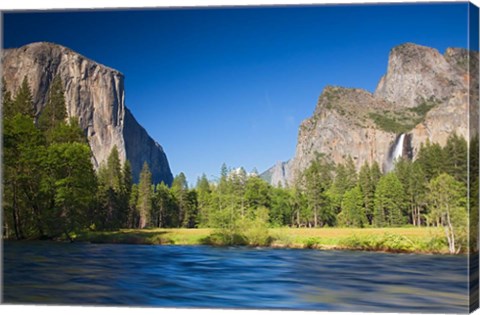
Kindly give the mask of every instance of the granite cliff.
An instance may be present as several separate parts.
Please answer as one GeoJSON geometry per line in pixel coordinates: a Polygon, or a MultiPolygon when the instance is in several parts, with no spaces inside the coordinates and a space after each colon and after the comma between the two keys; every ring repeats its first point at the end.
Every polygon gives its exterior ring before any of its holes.
{"type": "Polygon", "coordinates": [[[7,49],[3,51],[2,60],[2,73],[7,90],[15,94],[19,88],[24,77],[26,77],[31,88],[35,107],[38,115],[46,102],[47,91],[55,76],[60,76],[63,82],[68,117],[78,117],[80,125],[87,136],[93,155],[93,163],[96,169],[107,158],[113,146],[117,146],[122,163],[127,159],[131,162],[134,180],[137,181],[144,161],[149,164],[153,181],[171,184],[173,179],[166,155],[161,146],[151,138],[145,130],[137,121],[125,105],[124,76],[118,71],[99,64],[65,47],[50,43],[41,42],[31,44],[15,49],[7,49]]]}
{"type": "MultiPolygon", "coordinates": [[[[468,120],[469,102],[476,103],[469,94],[472,86],[478,88],[478,53],[470,52],[464,49],[448,48],[443,55],[435,49],[414,44],[408,43],[393,48],[390,52],[387,71],[380,80],[374,94],[364,90],[329,86],[322,91],[312,117],[303,121],[300,126],[295,156],[287,163],[278,163],[261,175],[272,184],[292,184],[315,157],[316,152],[323,154],[335,163],[343,163],[348,156],[352,157],[358,170],[365,162],[371,163],[375,161],[386,171],[391,167],[392,151],[400,138],[405,148],[403,154],[415,159],[421,144],[428,140],[444,145],[449,135],[455,133],[469,139],[468,120]]],[[[471,106],[470,110],[479,110],[475,107],[471,106]]]]}

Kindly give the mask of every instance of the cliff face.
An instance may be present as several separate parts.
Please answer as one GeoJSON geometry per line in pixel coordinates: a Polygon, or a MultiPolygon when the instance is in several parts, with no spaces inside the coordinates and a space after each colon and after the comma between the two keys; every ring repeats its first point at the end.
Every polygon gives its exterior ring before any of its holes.
{"type": "Polygon", "coordinates": [[[86,133],[93,155],[93,163],[96,168],[107,159],[113,146],[117,146],[122,163],[126,158],[131,162],[134,180],[137,181],[142,166],[145,160],[149,165],[155,182],[163,181],[170,184],[173,179],[165,153],[159,144],[154,141],[138,123],[126,107],[124,101],[124,76],[118,71],[99,64],[67,48],[54,44],[41,42],[30,44],[17,49],[10,49],[4,50],[2,58],[2,72],[7,90],[15,94],[18,90],[24,77],[26,77],[31,88],[35,107],[38,115],[45,104],[48,90],[55,76],[60,76],[64,86],[68,117],[77,117],[81,126],[86,133]]]}
{"type": "Polygon", "coordinates": [[[358,170],[365,162],[371,163],[375,161],[385,170],[390,169],[392,147],[401,134],[406,134],[411,147],[409,154],[414,160],[421,144],[428,140],[444,145],[452,132],[468,139],[469,135],[468,116],[470,86],[478,87],[478,53],[469,52],[463,49],[448,48],[443,56],[435,49],[413,44],[405,44],[393,48],[390,54],[387,72],[381,79],[373,95],[365,90],[336,87],[326,87],[320,97],[313,115],[301,123],[299,133],[295,157],[286,164],[279,163],[264,173],[264,178],[273,178],[272,173],[277,175],[270,182],[275,185],[279,182],[292,184],[315,157],[316,152],[323,154],[336,163],[343,163],[348,156],[352,157],[358,170]],[[279,178],[278,174],[284,174],[284,178],[279,178]]]}

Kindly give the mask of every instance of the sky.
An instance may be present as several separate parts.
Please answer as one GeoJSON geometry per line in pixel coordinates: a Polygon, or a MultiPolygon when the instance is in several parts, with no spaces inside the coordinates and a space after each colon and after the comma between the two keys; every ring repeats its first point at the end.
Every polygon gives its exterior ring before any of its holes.
{"type": "Polygon", "coordinates": [[[362,88],[373,92],[380,78],[386,71],[389,51],[395,46],[407,42],[433,47],[443,53],[447,47],[467,47],[467,3],[441,3],[437,4],[358,5],[326,5],[287,7],[224,8],[98,11],[3,13],[3,48],[19,47],[35,41],[47,41],[66,46],[93,60],[122,72],[125,76],[126,105],[145,129],[165,149],[173,175],[184,172],[192,185],[203,172],[211,179],[218,177],[223,163],[232,168],[243,166],[248,172],[254,169],[261,173],[279,161],[286,161],[294,156],[299,126],[302,121],[312,115],[323,88],[328,85],[362,88]]]}

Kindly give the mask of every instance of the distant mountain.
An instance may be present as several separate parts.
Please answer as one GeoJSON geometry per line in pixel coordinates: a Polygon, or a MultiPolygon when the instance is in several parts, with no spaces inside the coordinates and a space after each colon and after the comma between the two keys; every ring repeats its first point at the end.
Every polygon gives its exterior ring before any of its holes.
{"type": "Polygon", "coordinates": [[[458,48],[448,48],[443,56],[436,49],[408,43],[393,48],[390,53],[387,72],[381,79],[374,93],[359,89],[327,86],[321,94],[313,115],[301,123],[298,138],[295,157],[286,163],[279,163],[263,173],[262,177],[274,185],[287,183],[292,184],[305,168],[309,166],[317,151],[336,163],[343,163],[348,156],[352,157],[358,170],[365,162],[371,163],[375,161],[386,170],[390,168],[395,149],[397,153],[415,158],[421,144],[427,140],[444,145],[449,135],[455,133],[469,139],[469,111],[478,111],[478,93],[469,94],[472,86],[478,87],[478,52],[471,52],[458,48]]]}
{"type": "Polygon", "coordinates": [[[145,161],[149,164],[153,181],[171,184],[173,178],[166,155],[161,146],[151,138],[143,127],[139,125],[134,117],[125,105],[124,76],[120,72],[97,63],[65,47],[55,44],[43,42],[30,44],[16,49],[7,49],[3,51],[2,60],[3,76],[7,90],[11,91],[14,96],[26,76],[32,90],[34,103],[38,114],[46,103],[47,91],[55,76],[60,76],[63,82],[68,117],[78,117],[80,125],[87,135],[89,144],[93,153],[93,163],[96,168],[107,159],[113,146],[117,146],[122,162],[127,159],[131,162],[134,180],[138,181],[139,174],[145,161]]]}

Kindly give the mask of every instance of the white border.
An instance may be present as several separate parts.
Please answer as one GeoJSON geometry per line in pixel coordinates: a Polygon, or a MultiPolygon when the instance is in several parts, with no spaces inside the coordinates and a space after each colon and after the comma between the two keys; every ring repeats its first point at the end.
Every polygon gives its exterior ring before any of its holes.
{"type": "MultiPolygon", "coordinates": [[[[49,0],[36,1],[32,0],[2,0],[0,4],[0,11],[17,10],[73,9],[112,8],[150,8],[173,7],[210,6],[232,6],[265,5],[312,4],[323,4],[396,3],[441,2],[467,2],[455,0],[420,1],[416,0],[394,0],[390,1],[372,0],[333,0],[311,1],[273,0],[249,0],[245,1],[237,0],[164,0],[82,0],[65,0],[61,1],[49,0]]],[[[56,306],[22,306],[0,305],[0,314],[18,314],[22,313],[44,315],[62,315],[66,314],[73,315],[103,315],[107,314],[124,315],[131,315],[140,313],[144,315],[172,314],[219,315],[227,314],[234,315],[270,315],[321,314],[325,315],[334,314],[362,314],[362,313],[305,311],[278,311],[205,309],[146,308],[114,307],[56,306]]],[[[480,7],[480,0],[471,0],[471,2],[480,7]]],[[[0,29],[3,36],[2,24],[0,16],[0,29]]],[[[367,315],[377,313],[363,313],[367,315]]],[[[479,315],[480,311],[473,313],[479,315]]]]}

